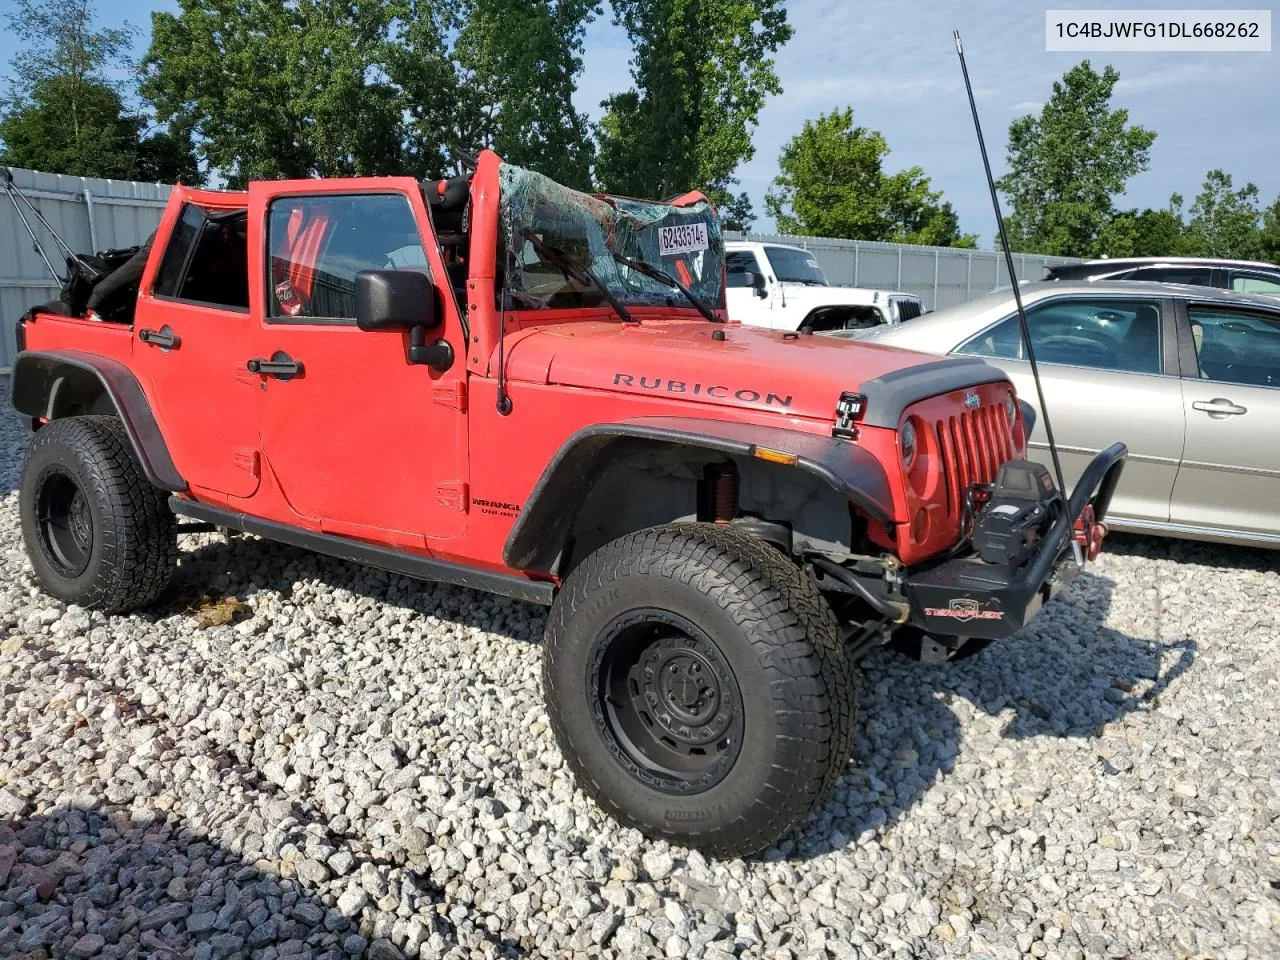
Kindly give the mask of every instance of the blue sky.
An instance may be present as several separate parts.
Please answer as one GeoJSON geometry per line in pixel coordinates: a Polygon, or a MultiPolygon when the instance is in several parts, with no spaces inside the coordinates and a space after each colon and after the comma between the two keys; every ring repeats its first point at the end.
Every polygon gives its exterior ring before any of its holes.
{"type": "MultiPolygon", "coordinates": [[[[1069,5],[1062,0],[1041,4],[962,0],[856,0],[792,0],[786,9],[796,35],[776,58],[784,92],[767,104],[755,134],[756,155],[738,173],[758,212],[757,229],[769,229],[762,205],[782,145],[798,131],[804,119],[851,104],[857,123],[883,132],[891,148],[890,169],[920,165],[958,210],[962,227],[990,243],[993,223],[950,32],[961,30],[994,166],[1002,170],[1007,126],[1014,117],[1035,110],[1050,93],[1052,82],[1079,59],[1078,54],[1045,52],[1044,9],[1069,5]]],[[[1122,75],[1115,102],[1130,109],[1132,121],[1158,131],[1149,171],[1132,181],[1122,206],[1163,206],[1173,191],[1183,192],[1189,205],[1209,168],[1222,167],[1239,183],[1256,182],[1267,205],[1280,194],[1280,104],[1280,48],[1270,53],[1094,54],[1094,64],[1113,63],[1122,75]]],[[[607,15],[588,28],[584,73],[576,98],[579,108],[597,117],[601,99],[628,85],[629,45],[607,15]]],[[[113,24],[128,19],[144,30],[138,50],[145,49],[150,9],[175,9],[175,3],[132,0],[98,0],[101,21],[113,24]]],[[[1173,5],[1173,0],[1158,2],[1088,0],[1087,7],[1154,8],[1173,5]]],[[[15,42],[7,31],[0,35],[0,61],[8,62],[15,42]]],[[[1250,6],[1241,2],[1216,4],[1200,0],[1194,6],[1230,9],[1250,6]]]]}

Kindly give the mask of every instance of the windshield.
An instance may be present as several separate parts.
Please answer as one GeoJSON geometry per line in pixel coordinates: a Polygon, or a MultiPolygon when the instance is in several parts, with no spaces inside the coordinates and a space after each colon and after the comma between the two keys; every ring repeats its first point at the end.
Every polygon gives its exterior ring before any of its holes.
{"type": "Polygon", "coordinates": [[[724,249],[718,220],[706,201],[680,207],[616,197],[604,199],[566,188],[542,175],[504,163],[499,170],[501,195],[500,250],[506,252],[507,283],[511,297],[511,309],[556,309],[600,306],[608,301],[593,284],[584,284],[553,263],[557,252],[580,273],[588,269],[624,305],[695,309],[678,289],[617,261],[613,253],[651,266],[679,280],[710,308],[722,308],[724,249]],[[523,236],[530,229],[543,244],[543,250],[523,236]]]}
{"type": "Polygon", "coordinates": [[[795,282],[814,285],[827,286],[827,281],[818,263],[808,251],[783,247],[766,246],[765,250],[776,277],[779,282],[795,282]]]}

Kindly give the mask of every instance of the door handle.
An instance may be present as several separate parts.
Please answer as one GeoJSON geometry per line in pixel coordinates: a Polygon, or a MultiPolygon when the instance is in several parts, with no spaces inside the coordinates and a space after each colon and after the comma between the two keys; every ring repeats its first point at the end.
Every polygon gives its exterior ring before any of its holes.
{"type": "Polygon", "coordinates": [[[259,357],[248,360],[246,366],[250,373],[273,377],[281,380],[286,381],[303,374],[304,370],[302,362],[294,360],[286,353],[282,351],[277,351],[268,359],[259,357]]]}
{"type": "Polygon", "coordinates": [[[181,343],[181,338],[175,334],[169,326],[165,325],[159,331],[143,328],[138,331],[138,339],[146,344],[159,347],[166,352],[179,347],[181,343]]]}
{"type": "Polygon", "coordinates": [[[1197,401],[1192,404],[1193,409],[1207,413],[1212,417],[1217,418],[1233,415],[1242,415],[1247,413],[1247,408],[1236,404],[1225,398],[1215,398],[1209,402],[1197,401]]]}

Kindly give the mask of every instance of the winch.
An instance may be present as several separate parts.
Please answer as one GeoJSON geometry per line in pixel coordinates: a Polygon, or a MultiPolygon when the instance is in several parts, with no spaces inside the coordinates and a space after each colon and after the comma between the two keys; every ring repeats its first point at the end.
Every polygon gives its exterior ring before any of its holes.
{"type": "Polygon", "coordinates": [[[1016,567],[1032,554],[1037,543],[1065,508],[1064,495],[1056,488],[1051,474],[1042,464],[1024,460],[1011,460],[1001,466],[995,482],[986,493],[986,499],[975,519],[972,541],[975,549],[984,562],[1016,567]]]}

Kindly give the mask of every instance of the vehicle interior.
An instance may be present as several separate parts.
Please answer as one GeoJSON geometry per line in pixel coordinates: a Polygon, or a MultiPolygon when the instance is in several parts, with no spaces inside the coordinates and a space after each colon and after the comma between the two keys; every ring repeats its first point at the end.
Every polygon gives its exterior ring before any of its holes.
{"type": "Polygon", "coordinates": [[[1222,382],[1257,386],[1280,387],[1280,318],[1205,307],[1191,307],[1189,311],[1201,377],[1222,382]]]}

